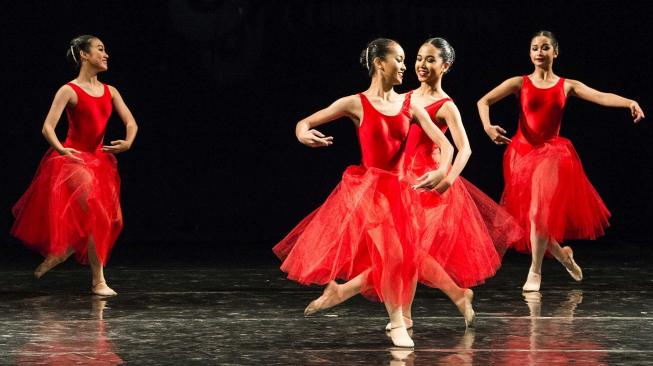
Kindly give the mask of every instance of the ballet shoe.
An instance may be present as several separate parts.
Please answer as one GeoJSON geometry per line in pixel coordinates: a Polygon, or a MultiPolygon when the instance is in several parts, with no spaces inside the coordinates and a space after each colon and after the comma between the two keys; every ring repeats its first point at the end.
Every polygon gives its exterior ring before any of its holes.
{"type": "Polygon", "coordinates": [[[34,273],[35,279],[39,279],[49,271],[58,265],[62,263],[68,259],[74,252],[70,249],[67,253],[62,256],[50,256],[46,257],[42,263],[35,269],[34,273]]]}
{"type": "Polygon", "coordinates": [[[308,316],[316,313],[319,311],[327,309],[336,305],[341,302],[340,297],[337,290],[338,284],[334,281],[330,281],[324,290],[323,294],[318,298],[310,302],[308,306],[304,309],[304,316],[308,316]]]}
{"type": "MultiPolygon", "coordinates": [[[[412,319],[404,316],[403,318],[404,324],[407,330],[409,330],[413,328],[413,323],[412,319]]],[[[388,332],[392,329],[392,326],[390,322],[386,324],[385,331],[388,332]]]]}
{"type": "Polygon", "coordinates": [[[465,289],[464,291],[463,298],[455,303],[462,315],[463,315],[466,327],[474,327],[476,319],[475,312],[473,308],[472,303],[474,295],[473,291],[470,289],[465,289]]]}
{"type": "Polygon", "coordinates": [[[535,292],[540,290],[541,278],[541,274],[536,273],[529,270],[528,276],[527,279],[522,288],[524,292],[535,292]]]}
{"type": "Polygon", "coordinates": [[[92,293],[95,295],[106,297],[112,296],[116,296],[118,294],[106,284],[106,281],[102,281],[92,286],[92,293]]]}
{"type": "Polygon", "coordinates": [[[562,260],[559,259],[560,263],[562,263],[565,268],[574,280],[581,281],[583,278],[582,270],[575,261],[573,257],[573,250],[567,246],[560,249],[567,255],[564,255],[562,260]]]}
{"type": "Polygon", "coordinates": [[[396,327],[391,327],[390,332],[390,337],[395,347],[399,347],[410,348],[414,347],[414,342],[410,337],[405,326],[401,325],[396,327]]]}
{"type": "Polygon", "coordinates": [[[56,265],[53,260],[51,262],[50,260],[46,258],[42,263],[38,265],[34,272],[35,279],[39,279],[51,269],[56,265]]]}

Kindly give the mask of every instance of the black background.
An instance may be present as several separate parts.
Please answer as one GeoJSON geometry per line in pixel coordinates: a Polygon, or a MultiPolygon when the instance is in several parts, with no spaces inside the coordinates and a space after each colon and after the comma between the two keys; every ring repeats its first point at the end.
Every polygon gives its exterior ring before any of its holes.
{"type": "MultiPolygon", "coordinates": [[[[171,0],[167,1],[24,1],[7,3],[2,10],[0,40],[2,70],[0,184],[0,255],[6,264],[24,260],[36,264],[36,256],[7,234],[13,220],[9,210],[30,182],[47,145],[39,131],[56,89],[76,76],[65,60],[67,43],[78,34],[94,34],[104,42],[110,55],[109,70],[99,80],[117,86],[141,127],[133,149],[119,157],[125,227],[113,253],[112,263],[145,263],[156,260],[246,263],[272,260],[270,248],[330,193],[347,165],[358,163],[360,155],[351,121],[339,120],[321,129],[335,136],[335,145],[326,149],[308,149],[295,141],[294,126],[298,120],[343,96],[366,90],[369,81],[357,58],[369,40],[382,36],[398,40],[406,50],[408,73],[398,92],[418,86],[413,70],[416,49],[427,37],[440,36],[450,40],[458,57],[442,85],[459,106],[474,152],[463,175],[497,200],[502,189],[501,162],[503,148],[494,146],[483,133],[474,102],[505,78],[532,72],[527,50],[531,34],[540,29],[553,30],[560,42],[560,54],[555,66],[557,75],[579,80],[590,86],[638,100],[645,112],[651,113],[651,11],[645,2],[587,1],[544,2],[300,1],[209,1],[171,0]]],[[[652,212],[651,121],[634,126],[626,109],[605,108],[575,99],[569,100],[561,134],[574,142],[588,175],[613,214],[609,231],[597,245],[650,245],[652,212]]],[[[492,118],[514,134],[518,117],[515,98],[509,98],[492,108],[492,118]]],[[[124,137],[123,123],[115,115],[106,134],[107,140],[124,137]]],[[[65,116],[57,131],[65,137],[65,116]]]]}

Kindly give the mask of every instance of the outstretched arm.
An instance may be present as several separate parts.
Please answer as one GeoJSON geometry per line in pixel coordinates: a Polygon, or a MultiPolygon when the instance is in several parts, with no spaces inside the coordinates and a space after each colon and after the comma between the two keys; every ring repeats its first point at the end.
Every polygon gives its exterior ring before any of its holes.
{"type": "Polygon", "coordinates": [[[72,160],[82,161],[82,159],[75,156],[79,151],[69,148],[63,146],[56,135],[55,129],[67,104],[73,101],[77,96],[70,86],[63,85],[56,93],[48,113],[45,119],[42,129],[42,133],[48,142],[59,154],[69,156],[72,160]]]}
{"type": "Polygon", "coordinates": [[[110,141],[111,145],[105,145],[101,148],[103,152],[117,154],[129,150],[136,136],[138,128],[136,121],[117,89],[110,85],[109,87],[112,97],[114,108],[124,123],[126,128],[126,136],[124,140],[118,140],[110,141]]]}
{"type": "Polygon", "coordinates": [[[506,80],[482,97],[477,103],[480,118],[486,133],[494,143],[498,145],[502,144],[506,144],[510,142],[509,138],[505,136],[506,132],[503,128],[498,125],[493,125],[490,118],[490,106],[511,94],[517,94],[521,88],[523,80],[521,77],[513,77],[506,80]]]}
{"type": "Polygon", "coordinates": [[[332,121],[342,117],[347,116],[356,121],[358,119],[356,111],[361,108],[355,96],[347,96],[339,99],[327,107],[303,119],[297,123],[295,131],[298,141],[303,144],[310,147],[325,147],[333,144],[333,136],[326,136],[314,128],[318,126],[332,121]]]}
{"type": "Polygon", "coordinates": [[[612,93],[601,92],[586,85],[579,81],[566,79],[566,83],[569,88],[568,95],[577,97],[581,99],[607,107],[618,107],[631,109],[630,110],[636,124],[645,117],[643,111],[637,102],[612,93]]]}
{"type": "MultiPolygon", "coordinates": [[[[425,174],[417,179],[418,183],[412,188],[424,188],[429,190],[434,189],[439,185],[446,175],[448,169],[451,164],[453,156],[453,147],[442,132],[437,128],[428,115],[425,109],[411,103],[411,112],[429,138],[439,147],[441,151],[438,168],[425,174]]],[[[442,191],[446,190],[446,186],[442,191]]]]}

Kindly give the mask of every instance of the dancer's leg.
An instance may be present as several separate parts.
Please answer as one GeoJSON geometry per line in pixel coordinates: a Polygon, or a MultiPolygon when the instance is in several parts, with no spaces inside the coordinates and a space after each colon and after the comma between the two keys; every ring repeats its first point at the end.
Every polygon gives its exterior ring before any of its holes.
{"type": "Polygon", "coordinates": [[[402,314],[406,328],[409,329],[413,327],[412,312],[412,304],[414,300],[415,294],[416,293],[417,281],[415,281],[412,286],[411,293],[410,301],[409,303],[402,306],[402,314]]]}
{"type": "Polygon", "coordinates": [[[118,294],[106,284],[106,280],[103,273],[103,266],[98,257],[97,256],[95,244],[93,237],[91,236],[89,239],[88,252],[88,258],[91,269],[92,275],[92,292],[97,295],[104,296],[114,296],[118,294]]]}
{"type": "Polygon", "coordinates": [[[531,241],[531,258],[532,260],[527,279],[523,287],[523,291],[539,291],[541,282],[541,275],[543,258],[547,248],[548,240],[544,235],[538,233],[534,220],[531,220],[530,243],[531,241]]]}
{"type": "Polygon", "coordinates": [[[573,278],[577,281],[581,281],[583,277],[582,270],[579,265],[575,261],[573,255],[573,251],[569,246],[561,247],[559,243],[555,239],[551,238],[549,242],[549,250],[552,254],[565,268],[571,276],[573,278]]]}
{"type": "Polygon", "coordinates": [[[429,285],[439,289],[445,293],[457,307],[464,317],[467,326],[473,326],[475,319],[475,313],[472,306],[472,302],[474,294],[472,290],[459,287],[455,282],[436,260],[432,256],[427,256],[422,262],[420,266],[420,277],[429,285]]]}
{"type": "Polygon", "coordinates": [[[551,236],[548,230],[547,223],[547,218],[552,215],[550,203],[558,190],[559,179],[557,174],[560,170],[560,162],[557,156],[552,156],[541,161],[533,172],[529,212],[530,222],[530,237],[532,260],[527,279],[523,287],[523,291],[539,291],[541,282],[542,261],[547,248],[552,249],[554,254],[560,246],[550,245],[551,236]]]}
{"type": "Polygon", "coordinates": [[[386,309],[388,313],[390,320],[390,336],[394,345],[398,347],[414,347],[414,343],[410,337],[408,333],[404,322],[402,310],[401,306],[392,305],[388,302],[385,302],[386,309]]]}
{"type": "Polygon", "coordinates": [[[439,289],[442,291],[455,303],[461,300],[464,296],[465,289],[459,287],[442,267],[433,257],[427,256],[422,262],[419,270],[420,278],[424,280],[429,285],[439,289]]]}
{"type": "Polygon", "coordinates": [[[347,282],[342,284],[339,284],[334,281],[330,281],[327,285],[322,295],[318,298],[314,300],[305,308],[304,315],[307,316],[315,313],[335,306],[360,293],[362,288],[364,285],[370,270],[366,270],[347,282]]]}
{"type": "MultiPolygon", "coordinates": [[[[413,327],[412,312],[412,303],[413,303],[417,285],[417,281],[415,281],[412,287],[411,291],[412,295],[410,297],[410,303],[402,306],[402,314],[404,322],[406,329],[410,329],[413,327]]],[[[389,321],[384,329],[389,332],[392,328],[392,325],[389,321]]]]}
{"type": "MultiPolygon", "coordinates": [[[[73,205],[85,215],[88,213],[88,198],[92,183],[92,176],[81,164],[71,163],[64,165],[63,170],[68,177],[65,182],[70,194],[77,206],[73,205]]],[[[36,278],[39,278],[56,266],[64,262],[75,252],[70,246],[67,251],[62,255],[57,256],[53,255],[47,256],[41,264],[35,269],[34,274],[36,278]]]]}
{"type": "MultiPolygon", "coordinates": [[[[472,302],[474,294],[472,290],[459,287],[455,282],[436,260],[429,256],[423,260],[419,270],[420,272],[419,277],[425,281],[428,285],[439,289],[449,297],[464,317],[466,326],[474,327],[475,313],[473,309],[472,302]]],[[[411,328],[413,324],[412,317],[412,300],[410,304],[403,306],[402,311],[405,323],[407,328],[411,328]]],[[[386,330],[390,330],[391,326],[390,322],[386,327],[386,330]]]]}
{"type": "Polygon", "coordinates": [[[45,274],[56,266],[66,261],[74,252],[73,248],[69,248],[65,254],[61,256],[57,256],[51,255],[46,257],[42,263],[36,268],[34,272],[34,276],[38,279],[42,277],[45,274]]]}

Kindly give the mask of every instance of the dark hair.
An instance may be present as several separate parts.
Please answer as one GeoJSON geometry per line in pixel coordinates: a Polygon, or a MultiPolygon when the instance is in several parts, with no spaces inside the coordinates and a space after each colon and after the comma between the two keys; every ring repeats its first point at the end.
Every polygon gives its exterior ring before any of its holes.
{"type": "Polygon", "coordinates": [[[449,67],[446,72],[447,73],[449,72],[455,60],[455,50],[446,39],[438,37],[434,37],[436,38],[431,38],[426,40],[423,44],[430,44],[440,51],[440,56],[443,60],[443,62],[449,64],[449,67]]]}
{"type": "Polygon", "coordinates": [[[393,44],[397,44],[399,43],[391,39],[385,38],[378,38],[368,43],[367,47],[363,49],[360,55],[360,61],[361,65],[367,69],[370,77],[374,75],[375,67],[373,62],[375,58],[379,58],[384,59],[387,54],[390,50],[390,46],[393,44]]]}
{"type": "Polygon", "coordinates": [[[559,51],[559,47],[557,38],[555,36],[552,32],[545,30],[541,30],[537,32],[531,37],[531,42],[535,37],[542,36],[546,37],[550,40],[555,51],[559,51]]]}
{"type": "Polygon", "coordinates": [[[90,52],[90,48],[92,40],[98,38],[92,35],[81,35],[76,37],[70,41],[66,55],[69,62],[76,68],[80,68],[81,64],[81,56],[80,54],[82,50],[86,52],[90,52]]]}

